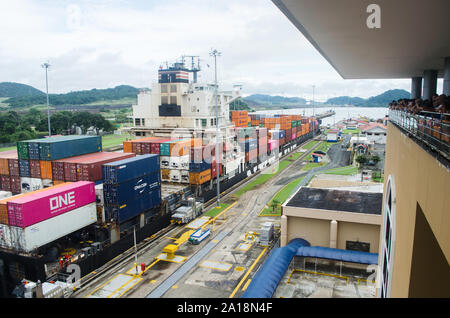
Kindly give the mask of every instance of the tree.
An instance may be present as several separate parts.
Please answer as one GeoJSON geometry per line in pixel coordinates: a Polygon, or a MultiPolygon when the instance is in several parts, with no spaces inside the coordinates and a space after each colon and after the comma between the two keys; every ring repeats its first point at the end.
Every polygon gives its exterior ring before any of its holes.
{"type": "Polygon", "coordinates": [[[381,161],[381,158],[379,156],[375,155],[371,157],[371,160],[375,162],[375,164],[376,164],[381,161]]]}
{"type": "Polygon", "coordinates": [[[360,155],[356,157],[355,161],[360,164],[360,166],[365,164],[367,162],[367,158],[365,156],[361,155],[360,155]]]}

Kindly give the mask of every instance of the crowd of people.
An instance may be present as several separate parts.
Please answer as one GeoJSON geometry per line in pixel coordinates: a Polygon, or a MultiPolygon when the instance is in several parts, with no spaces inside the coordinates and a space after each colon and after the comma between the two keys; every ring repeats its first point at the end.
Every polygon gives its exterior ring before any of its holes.
{"type": "Polygon", "coordinates": [[[427,115],[423,112],[430,112],[444,114],[450,114],[450,96],[442,94],[440,95],[434,94],[431,101],[428,99],[425,100],[421,99],[401,99],[397,101],[393,101],[389,104],[389,108],[395,110],[399,110],[407,112],[415,115],[421,113],[427,115]]]}

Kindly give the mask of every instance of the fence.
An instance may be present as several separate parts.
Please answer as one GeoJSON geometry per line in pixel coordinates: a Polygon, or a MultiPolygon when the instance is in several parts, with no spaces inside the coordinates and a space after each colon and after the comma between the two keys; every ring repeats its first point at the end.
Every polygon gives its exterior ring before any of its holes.
{"type": "Polygon", "coordinates": [[[397,110],[389,110],[389,120],[400,128],[404,130],[433,150],[437,152],[449,161],[450,158],[450,114],[443,114],[431,112],[422,112],[416,115],[397,110]]]}

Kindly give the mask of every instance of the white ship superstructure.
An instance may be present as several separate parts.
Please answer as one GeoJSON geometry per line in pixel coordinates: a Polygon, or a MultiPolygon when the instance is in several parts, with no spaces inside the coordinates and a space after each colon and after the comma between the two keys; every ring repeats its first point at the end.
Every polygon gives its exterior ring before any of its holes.
{"type": "MultiPolygon", "coordinates": [[[[137,105],[133,105],[133,119],[134,127],[132,130],[139,136],[151,136],[155,130],[164,129],[174,129],[181,128],[189,130],[208,130],[216,127],[216,113],[215,84],[203,84],[189,81],[190,73],[194,72],[194,79],[196,79],[196,72],[200,69],[190,69],[186,68],[184,63],[175,63],[172,67],[162,68],[158,71],[158,83],[154,84],[151,90],[142,90],[138,95],[137,105]]],[[[223,129],[232,125],[229,119],[229,104],[233,101],[240,97],[240,89],[237,85],[233,91],[223,92],[217,92],[218,116],[218,127],[223,129]]]]}

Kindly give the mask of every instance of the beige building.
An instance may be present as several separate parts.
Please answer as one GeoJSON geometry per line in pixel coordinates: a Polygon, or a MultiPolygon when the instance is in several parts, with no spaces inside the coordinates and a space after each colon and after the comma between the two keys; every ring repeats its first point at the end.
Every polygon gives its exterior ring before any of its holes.
{"type": "Polygon", "coordinates": [[[354,250],[374,253],[378,253],[380,229],[382,221],[381,214],[382,194],[351,191],[332,190],[313,188],[301,188],[282,205],[281,230],[281,246],[286,246],[293,238],[302,238],[306,240],[313,246],[318,246],[349,250],[354,250]]]}
{"type": "MultiPolygon", "coordinates": [[[[382,229],[380,234],[378,292],[378,297],[450,297],[450,126],[449,121],[435,120],[433,124],[429,118],[391,111],[387,130],[385,168],[385,182],[382,213],[382,229]]],[[[431,99],[437,91],[438,77],[443,78],[443,94],[450,95],[450,33],[448,29],[448,13],[450,9],[450,0],[396,0],[378,0],[375,5],[372,1],[350,0],[337,1],[333,0],[272,0],[280,10],[344,79],[368,79],[411,78],[411,98],[431,99]]]]}

